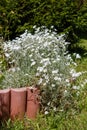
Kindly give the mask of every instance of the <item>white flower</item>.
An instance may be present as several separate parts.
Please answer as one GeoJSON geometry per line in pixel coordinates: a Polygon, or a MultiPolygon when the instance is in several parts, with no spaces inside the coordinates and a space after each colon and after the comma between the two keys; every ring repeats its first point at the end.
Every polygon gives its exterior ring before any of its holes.
{"type": "Polygon", "coordinates": [[[81,86],[75,86],[71,87],[74,89],[78,89],[79,91],[80,87],[81,86]]]}
{"type": "Polygon", "coordinates": [[[57,74],[58,72],[58,70],[54,70],[53,69],[52,74],[57,74]]]}
{"type": "Polygon", "coordinates": [[[58,77],[54,77],[55,82],[57,79],[58,81],[58,77]]]}
{"type": "Polygon", "coordinates": [[[43,67],[39,67],[38,66],[37,71],[42,72],[44,68],[43,67]]]}
{"type": "Polygon", "coordinates": [[[12,72],[10,71],[15,72],[16,70],[16,68],[12,67],[14,68],[11,68],[7,71],[12,72]]]}
{"type": "Polygon", "coordinates": [[[48,102],[47,104],[49,107],[50,103],[50,102],[48,102]]]}
{"type": "Polygon", "coordinates": [[[38,82],[38,85],[42,84],[43,79],[41,77],[38,82]]]}
{"type": "Polygon", "coordinates": [[[50,80],[49,79],[48,75],[44,75],[46,76],[42,75],[44,76],[46,80],[50,80]]]}
{"type": "Polygon", "coordinates": [[[51,64],[49,60],[48,62],[46,62],[44,63],[44,67],[46,67],[46,66],[51,64]]]}
{"type": "Polygon", "coordinates": [[[73,72],[72,77],[78,78],[77,77],[81,76],[82,73],[80,72],[76,73],[74,73],[73,72]]]}
{"type": "Polygon", "coordinates": [[[19,50],[20,48],[20,46],[15,45],[17,46],[12,46],[12,50],[19,50]]]}
{"type": "Polygon", "coordinates": [[[53,87],[55,87],[55,84],[50,85],[53,87]]]}
{"type": "Polygon", "coordinates": [[[81,56],[78,54],[76,54],[76,59],[81,59],[81,56]]]}
{"type": "Polygon", "coordinates": [[[48,42],[45,42],[43,46],[46,47],[48,46],[48,42]]]}
{"type": "Polygon", "coordinates": [[[2,64],[2,61],[0,61],[0,64],[2,64]]]}
{"type": "Polygon", "coordinates": [[[49,83],[49,79],[45,81],[47,82],[45,83],[49,83]]]}
{"type": "Polygon", "coordinates": [[[82,82],[81,87],[84,87],[87,83],[87,79],[86,79],[82,82]]]}
{"type": "Polygon", "coordinates": [[[31,54],[29,55],[30,59],[33,55],[31,54]]]}
{"type": "Polygon", "coordinates": [[[36,63],[34,60],[31,64],[31,66],[35,65],[36,63]]]}
{"type": "Polygon", "coordinates": [[[69,79],[66,79],[66,82],[69,83],[69,79]]]}
{"type": "MultiPolygon", "coordinates": [[[[49,61],[49,58],[45,58],[41,59],[41,62],[39,63],[43,63],[49,61]]],[[[42,54],[44,54],[43,52],[42,54]]]]}
{"type": "Polygon", "coordinates": [[[61,58],[57,57],[56,61],[60,61],[60,59],[61,58]]]}
{"type": "Polygon", "coordinates": [[[73,62],[73,61],[70,54],[68,54],[66,58],[68,60],[71,62],[73,62]]]}
{"type": "Polygon", "coordinates": [[[26,73],[25,76],[26,76],[30,75],[26,73]]]}
{"type": "Polygon", "coordinates": [[[68,42],[63,43],[66,45],[67,45],[71,44],[68,42]]]}
{"type": "Polygon", "coordinates": [[[85,83],[87,83],[87,79],[85,79],[85,83]]]}
{"type": "Polygon", "coordinates": [[[56,107],[54,107],[53,110],[56,111],[56,107]]]}
{"type": "Polygon", "coordinates": [[[43,72],[46,73],[47,71],[47,69],[44,69],[43,72]]]}
{"type": "Polygon", "coordinates": [[[73,53],[73,56],[77,59],[81,59],[81,56],[79,54],[75,53],[73,53]]]}
{"type": "Polygon", "coordinates": [[[31,49],[31,53],[32,52],[36,51],[33,49],[35,48],[31,49]]]}
{"type": "MultiPolygon", "coordinates": [[[[42,53],[41,56],[44,56],[46,54],[42,53]]],[[[43,62],[42,59],[41,62],[43,62]]]]}
{"type": "Polygon", "coordinates": [[[66,90],[65,89],[64,94],[65,97],[68,96],[68,91],[66,90]]]}
{"type": "Polygon", "coordinates": [[[36,75],[37,76],[39,76],[41,74],[37,72],[36,75]]]}
{"type": "Polygon", "coordinates": [[[46,66],[51,64],[49,58],[44,58],[42,59],[41,59],[40,63],[43,64],[44,67],[46,67],[46,66]]]}
{"type": "Polygon", "coordinates": [[[5,55],[7,58],[11,56],[7,53],[5,53],[5,55]]]}
{"type": "Polygon", "coordinates": [[[77,63],[73,62],[72,61],[73,65],[77,66],[77,63]]]}
{"type": "Polygon", "coordinates": [[[59,77],[54,77],[55,82],[56,81],[60,81],[61,83],[61,78],[59,77]]]}
{"type": "Polygon", "coordinates": [[[46,86],[46,83],[43,83],[43,86],[46,86]]]}
{"type": "Polygon", "coordinates": [[[77,72],[73,69],[71,69],[70,72],[70,74],[76,73],[77,72]]]}
{"type": "Polygon", "coordinates": [[[50,112],[47,111],[46,110],[44,114],[46,115],[50,112]]]}

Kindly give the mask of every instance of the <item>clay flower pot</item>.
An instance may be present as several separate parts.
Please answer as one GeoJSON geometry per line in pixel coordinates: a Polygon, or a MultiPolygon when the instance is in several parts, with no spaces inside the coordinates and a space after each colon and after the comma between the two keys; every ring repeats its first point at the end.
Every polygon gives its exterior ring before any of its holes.
{"type": "Polygon", "coordinates": [[[40,91],[36,88],[27,88],[27,105],[26,116],[31,119],[35,119],[37,114],[39,111],[40,104],[39,101],[39,97],[38,99],[40,91]]]}
{"type": "Polygon", "coordinates": [[[22,119],[24,117],[26,109],[26,88],[18,88],[14,89],[11,89],[11,103],[10,112],[10,116],[12,120],[16,118],[18,118],[22,119]]]}
{"type": "Polygon", "coordinates": [[[8,89],[4,89],[6,90],[0,90],[0,120],[7,120],[10,116],[10,90],[8,89]]]}

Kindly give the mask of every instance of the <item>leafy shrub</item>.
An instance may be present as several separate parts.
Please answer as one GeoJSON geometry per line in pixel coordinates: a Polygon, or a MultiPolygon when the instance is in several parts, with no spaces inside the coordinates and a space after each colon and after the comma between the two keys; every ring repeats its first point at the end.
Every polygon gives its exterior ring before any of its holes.
{"type": "Polygon", "coordinates": [[[73,96],[77,94],[76,93],[77,90],[73,89],[72,84],[74,79],[80,75],[82,74],[80,73],[76,73],[74,69],[71,68],[71,64],[75,64],[72,59],[66,48],[69,43],[65,42],[65,38],[64,40],[65,35],[58,35],[54,32],[52,32],[44,27],[40,28],[34,28],[36,31],[34,35],[28,32],[27,31],[18,38],[12,41],[5,42],[4,44],[4,48],[3,48],[10,68],[6,71],[5,72],[4,77],[5,77],[1,85],[3,88],[14,87],[21,87],[33,85],[34,86],[40,86],[41,94],[41,101],[42,111],[44,111],[46,115],[47,114],[53,109],[55,111],[60,111],[66,110],[73,105],[74,105],[73,96]]]}
{"type": "Polygon", "coordinates": [[[0,38],[0,83],[1,83],[4,77],[3,72],[4,71],[6,70],[7,66],[5,57],[2,45],[2,41],[3,42],[0,38]]]}
{"type": "Polygon", "coordinates": [[[47,28],[51,28],[51,26],[54,26],[54,29],[56,29],[58,33],[65,32],[69,31],[68,36],[68,40],[72,42],[76,42],[79,33],[85,31],[83,32],[87,31],[87,26],[86,22],[87,12],[86,14],[87,6],[85,1],[78,2],[80,1],[76,0],[78,1],[64,0],[57,1],[55,0],[43,0],[45,1],[37,0],[29,0],[31,1],[26,0],[20,1],[22,0],[17,1],[17,0],[12,1],[12,0],[4,0],[0,2],[0,19],[1,17],[0,26],[0,33],[3,35],[4,39],[12,39],[21,34],[27,29],[31,31],[31,32],[35,31],[33,29],[34,24],[35,25],[39,26],[38,27],[42,26],[46,26],[47,28]]]}

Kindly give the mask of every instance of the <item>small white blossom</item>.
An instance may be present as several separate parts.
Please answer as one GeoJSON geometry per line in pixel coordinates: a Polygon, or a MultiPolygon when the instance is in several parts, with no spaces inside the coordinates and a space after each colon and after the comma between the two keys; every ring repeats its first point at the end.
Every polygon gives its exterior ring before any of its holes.
{"type": "Polygon", "coordinates": [[[76,54],[76,59],[81,59],[81,56],[78,54],[76,54]]]}
{"type": "Polygon", "coordinates": [[[56,107],[54,107],[53,110],[56,111],[56,107]]]}
{"type": "Polygon", "coordinates": [[[42,84],[43,79],[41,77],[38,82],[38,85],[42,84]]]}
{"type": "Polygon", "coordinates": [[[55,87],[55,84],[50,85],[53,87],[55,87]]]}
{"type": "Polygon", "coordinates": [[[58,72],[58,70],[54,70],[53,69],[52,74],[57,74],[58,72]]]}
{"type": "Polygon", "coordinates": [[[67,90],[65,90],[64,93],[65,98],[67,95],[68,97],[68,93],[69,94],[67,90]]]}
{"type": "Polygon", "coordinates": [[[37,76],[39,76],[41,74],[37,72],[36,75],[37,76]]]}
{"type": "Polygon", "coordinates": [[[14,46],[13,45],[12,50],[17,50],[21,49],[20,46],[16,46],[18,45],[14,46]]]}
{"type": "Polygon", "coordinates": [[[16,70],[16,68],[12,67],[14,68],[11,68],[7,71],[12,72],[10,71],[15,72],[16,70]]]}
{"type": "Polygon", "coordinates": [[[80,88],[80,86],[74,86],[71,88],[79,90],[80,88]]]}
{"type": "Polygon", "coordinates": [[[72,76],[73,77],[77,78],[78,77],[82,75],[82,73],[80,72],[76,73],[73,73],[72,76]]]}
{"type": "Polygon", "coordinates": [[[31,66],[35,65],[36,63],[34,60],[31,64],[31,66]]]}
{"type": "Polygon", "coordinates": [[[29,55],[30,59],[33,55],[31,54],[29,55]]]}
{"type": "Polygon", "coordinates": [[[5,55],[7,58],[11,56],[7,53],[5,53],[5,55]]]}
{"type": "Polygon", "coordinates": [[[35,48],[31,49],[31,53],[32,52],[36,51],[33,49],[35,48]]]}
{"type": "Polygon", "coordinates": [[[30,75],[26,73],[25,76],[26,76],[30,75]]]}
{"type": "Polygon", "coordinates": [[[56,81],[60,81],[61,83],[61,78],[59,77],[54,77],[55,82],[56,81]]]}
{"type": "Polygon", "coordinates": [[[49,114],[48,110],[47,112],[46,110],[44,114],[46,115],[49,114]]]}
{"type": "Polygon", "coordinates": [[[56,61],[60,61],[60,59],[61,58],[57,57],[56,61]]]}
{"type": "Polygon", "coordinates": [[[47,104],[49,107],[50,103],[50,102],[48,102],[47,104]]]}
{"type": "Polygon", "coordinates": [[[43,72],[46,73],[47,71],[47,69],[44,69],[43,72]]]}
{"type": "Polygon", "coordinates": [[[44,85],[42,86],[46,86],[46,82],[42,84],[44,85]]]}
{"type": "Polygon", "coordinates": [[[45,79],[48,80],[49,80],[49,76],[47,75],[45,75],[45,79]]]}
{"type": "MultiPolygon", "coordinates": [[[[49,62],[49,58],[44,58],[42,59],[41,59],[40,63],[49,62]]],[[[43,52],[43,54],[44,54],[44,53],[43,52]]]]}
{"type": "Polygon", "coordinates": [[[66,79],[66,82],[69,83],[69,79],[66,79]]]}
{"type": "Polygon", "coordinates": [[[43,67],[39,67],[38,66],[37,71],[41,72],[45,69],[43,67]]]}

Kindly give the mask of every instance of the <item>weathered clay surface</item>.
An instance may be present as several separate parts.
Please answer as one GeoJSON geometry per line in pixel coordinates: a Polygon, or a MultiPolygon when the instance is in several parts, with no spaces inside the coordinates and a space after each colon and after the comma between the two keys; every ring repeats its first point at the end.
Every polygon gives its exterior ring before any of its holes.
{"type": "Polygon", "coordinates": [[[40,104],[39,103],[39,97],[38,99],[39,95],[38,97],[40,91],[36,88],[29,88],[31,87],[27,88],[27,107],[26,116],[31,119],[34,119],[37,115],[37,114],[39,111],[40,104]]]}
{"type": "Polygon", "coordinates": [[[0,90],[0,120],[8,120],[6,119],[11,118],[13,121],[16,118],[20,118],[20,119],[24,118],[25,114],[26,114],[27,117],[31,119],[34,119],[37,115],[37,114],[39,111],[40,105],[39,100],[40,102],[39,97],[39,93],[40,93],[39,89],[35,88],[28,87],[26,88],[18,88],[10,89],[0,90]]]}
{"type": "Polygon", "coordinates": [[[10,111],[10,115],[11,119],[19,118],[22,119],[24,117],[26,109],[26,88],[19,88],[17,89],[11,89],[11,102],[10,111]]]}
{"type": "Polygon", "coordinates": [[[5,120],[9,118],[10,112],[10,90],[8,89],[4,89],[6,90],[0,90],[0,120],[5,120]]]}

